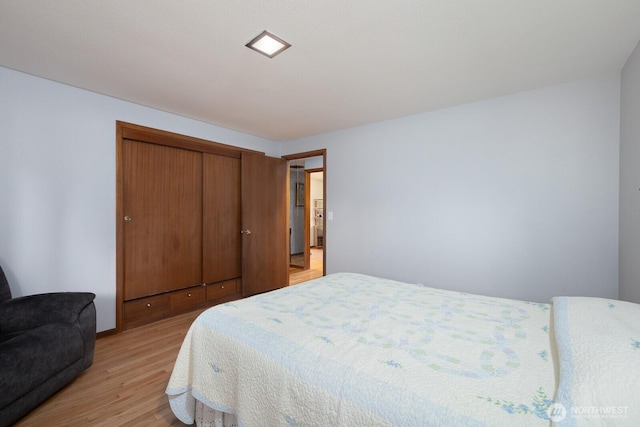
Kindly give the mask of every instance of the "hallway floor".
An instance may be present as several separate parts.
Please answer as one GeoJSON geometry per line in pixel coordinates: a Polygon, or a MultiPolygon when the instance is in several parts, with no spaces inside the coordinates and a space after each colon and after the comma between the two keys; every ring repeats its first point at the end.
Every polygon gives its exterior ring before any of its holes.
{"type": "Polygon", "coordinates": [[[308,270],[293,267],[289,269],[289,285],[292,285],[317,278],[323,276],[323,248],[312,247],[310,251],[310,269],[308,270]]]}

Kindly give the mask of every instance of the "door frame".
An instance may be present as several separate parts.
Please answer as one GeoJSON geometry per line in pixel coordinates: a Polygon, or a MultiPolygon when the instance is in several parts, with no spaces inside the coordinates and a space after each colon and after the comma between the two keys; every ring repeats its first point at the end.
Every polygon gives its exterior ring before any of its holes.
{"type": "MultiPolygon", "coordinates": [[[[313,208],[311,205],[311,173],[324,172],[324,168],[314,168],[305,170],[305,205],[304,209],[305,221],[304,239],[305,239],[304,255],[305,269],[310,269],[310,257],[311,237],[310,233],[311,225],[311,211],[313,208]]],[[[323,179],[323,200],[324,198],[324,177],[323,179]]],[[[323,217],[323,231],[324,229],[324,215],[323,217]]],[[[323,249],[324,251],[324,244],[323,249]]]]}
{"type": "MultiPolygon", "coordinates": [[[[320,149],[310,151],[285,155],[280,157],[288,161],[308,158],[322,156],[323,160],[323,164],[322,168],[324,176],[323,179],[323,203],[325,215],[323,215],[323,220],[322,220],[324,236],[323,240],[323,275],[326,275],[326,269],[327,233],[326,221],[327,203],[327,149],[320,149]]],[[[309,227],[305,226],[305,266],[309,256],[308,244],[310,240],[309,231],[309,227]]],[[[309,190],[308,185],[305,185],[305,212],[310,209],[309,190]]],[[[305,178],[309,175],[305,174],[305,178]]],[[[304,216],[308,216],[306,212],[304,216]]]]}

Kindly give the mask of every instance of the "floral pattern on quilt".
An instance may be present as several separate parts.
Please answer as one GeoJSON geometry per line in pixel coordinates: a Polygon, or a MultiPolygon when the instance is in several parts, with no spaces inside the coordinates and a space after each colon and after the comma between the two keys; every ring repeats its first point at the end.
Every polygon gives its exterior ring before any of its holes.
{"type": "Polygon", "coordinates": [[[480,396],[477,397],[497,406],[508,414],[517,415],[533,415],[544,420],[549,420],[549,409],[554,402],[541,386],[534,394],[531,403],[527,404],[522,403],[517,405],[512,401],[480,396]]]}
{"type": "Polygon", "coordinates": [[[185,422],[191,421],[190,409],[194,399],[220,411],[238,414],[239,424],[248,426],[269,425],[319,425],[432,426],[446,425],[467,426],[507,425],[548,426],[549,420],[540,417],[548,399],[544,391],[555,389],[553,360],[551,356],[548,305],[447,291],[351,273],[338,273],[309,282],[217,306],[204,312],[193,324],[179,354],[167,391],[174,412],[185,422]]]}
{"type": "MultiPolygon", "coordinates": [[[[421,362],[431,369],[451,375],[473,378],[498,377],[507,375],[520,366],[520,357],[514,350],[514,345],[527,339],[527,334],[521,323],[530,318],[527,304],[514,304],[509,300],[479,297],[463,293],[436,290],[417,285],[410,287],[398,287],[391,292],[382,294],[373,288],[370,282],[362,280],[347,286],[325,282],[323,286],[332,286],[331,292],[326,293],[326,289],[310,289],[297,296],[296,304],[292,309],[288,292],[266,294],[258,297],[255,302],[257,306],[275,314],[270,320],[279,319],[286,313],[323,334],[322,339],[328,343],[332,342],[330,331],[348,335],[353,343],[381,349],[395,349],[421,362]],[[449,353],[442,349],[450,347],[439,344],[443,339],[476,349],[472,358],[457,353],[449,353]],[[381,332],[381,328],[402,332],[396,336],[381,332]],[[333,316],[327,315],[327,307],[331,307],[333,316]]],[[[546,313],[549,309],[546,304],[526,303],[546,313]]]]}

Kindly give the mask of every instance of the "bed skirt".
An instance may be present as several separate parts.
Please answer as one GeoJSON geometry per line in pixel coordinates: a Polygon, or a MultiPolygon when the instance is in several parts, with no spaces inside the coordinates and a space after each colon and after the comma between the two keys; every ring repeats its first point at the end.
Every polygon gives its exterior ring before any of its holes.
{"type": "Polygon", "coordinates": [[[198,400],[196,400],[195,419],[196,426],[201,427],[238,427],[237,418],[235,415],[215,410],[207,406],[198,400]]]}

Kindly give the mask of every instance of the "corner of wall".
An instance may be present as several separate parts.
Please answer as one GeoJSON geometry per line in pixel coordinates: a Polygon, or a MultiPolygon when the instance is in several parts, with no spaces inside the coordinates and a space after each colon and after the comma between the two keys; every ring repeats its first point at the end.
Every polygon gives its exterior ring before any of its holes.
{"type": "Polygon", "coordinates": [[[640,214],[640,166],[640,123],[637,119],[640,114],[640,42],[628,59],[621,71],[620,96],[620,133],[619,210],[619,299],[640,303],[640,265],[637,261],[640,257],[640,228],[637,224],[640,214]]]}

